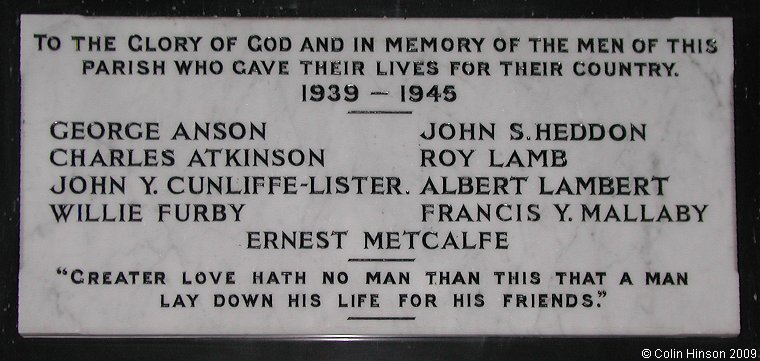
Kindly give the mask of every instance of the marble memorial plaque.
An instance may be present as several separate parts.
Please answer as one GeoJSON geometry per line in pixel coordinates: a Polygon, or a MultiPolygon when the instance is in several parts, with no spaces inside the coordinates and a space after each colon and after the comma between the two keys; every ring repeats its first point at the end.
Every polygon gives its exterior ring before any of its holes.
{"type": "Polygon", "coordinates": [[[76,16],[24,15],[21,20],[21,253],[19,297],[19,333],[31,336],[524,335],[735,335],[740,331],[735,216],[732,87],[732,21],[724,18],[647,20],[279,19],[91,18],[76,16]]]}

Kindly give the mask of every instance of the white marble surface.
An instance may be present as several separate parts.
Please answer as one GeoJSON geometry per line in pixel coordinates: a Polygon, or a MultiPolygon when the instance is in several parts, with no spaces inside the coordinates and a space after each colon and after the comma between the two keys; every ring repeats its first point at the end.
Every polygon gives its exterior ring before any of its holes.
{"type": "Polygon", "coordinates": [[[551,20],[327,20],[87,18],[27,15],[22,17],[22,122],[21,257],[18,330],[24,335],[418,335],[731,335],[739,332],[738,278],[736,260],[732,101],[732,25],[730,19],[620,20],[577,21],[551,20]],[[291,196],[276,187],[274,195],[170,195],[165,184],[171,176],[296,176],[300,184],[311,177],[362,176],[400,177],[402,195],[314,195],[302,186],[291,196]],[[194,149],[325,149],[325,167],[186,167],[194,149]],[[414,249],[383,250],[365,249],[363,232],[408,231],[467,232],[471,238],[485,231],[507,232],[509,249],[496,249],[494,241],[481,250],[425,249],[417,242],[414,249]],[[526,136],[535,136],[534,123],[646,124],[646,139],[633,142],[510,140],[511,123],[522,123],[526,136]],[[572,177],[669,177],[662,195],[539,195],[539,176],[554,184],[572,177]],[[136,149],[174,150],[175,165],[153,167],[77,167],[52,165],[51,153],[56,149],[136,149]],[[538,204],[539,221],[422,222],[422,203],[461,205],[538,204]],[[50,128],[56,122],[158,122],[160,140],[54,139],[50,128]],[[428,176],[528,177],[520,194],[498,195],[420,195],[428,176]],[[341,249],[248,249],[248,231],[347,231],[341,249]],[[699,223],[692,207],[690,222],[580,222],[582,204],[621,209],[628,203],[634,218],[642,208],[674,211],[678,205],[707,206],[699,223]],[[141,204],[141,223],[56,222],[50,204],[141,204]],[[253,140],[171,141],[179,122],[266,123],[266,138],[253,140]],[[157,222],[159,204],[244,204],[239,222],[157,222]],[[593,77],[572,75],[574,62],[675,62],[672,77],[593,77]],[[484,38],[481,52],[385,52],[386,37],[484,38]],[[502,157],[516,150],[560,149],[566,151],[566,167],[488,167],[489,148],[502,157]],[[166,60],[165,76],[83,74],[83,60],[166,60]],[[125,194],[52,194],[61,177],[125,176],[125,194]],[[425,140],[419,136],[433,123],[495,123],[495,140],[425,140]],[[95,285],[75,284],[79,271],[101,273],[138,271],[165,272],[166,285],[95,285]],[[514,299],[504,308],[504,294],[589,294],[591,307],[515,308],[514,299]],[[131,35],[147,38],[201,36],[197,52],[133,52],[127,47],[131,35]],[[301,102],[301,84],[355,84],[361,93],[357,102],[301,102]],[[400,86],[454,84],[458,96],[455,102],[401,102],[400,86]],[[557,61],[563,64],[563,77],[504,76],[499,61],[557,61]],[[301,60],[349,60],[365,62],[365,75],[302,75],[301,60]],[[437,61],[440,73],[422,76],[376,76],[375,61],[437,61]],[[421,149],[474,151],[469,167],[421,167],[421,149]],[[289,75],[238,75],[231,71],[234,60],[288,60],[289,75]],[[273,308],[214,307],[214,294],[271,294],[273,308]],[[172,61],[217,59],[225,66],[221,75],[179,76],[172,61]],[[479,285],[429,285],[425,271],[480,272],[479,285]],[[577,38],[608,38],[624,40],[623,54],[577,53],[577,38]],[[717,53],[671,54],[668,38],[716,39],[717,53]],[[345,38],[345,49],[337,53],[298,52],[305,35],[345,38]],[[249,35],[292,38],[293,50],[286,52],[252,52],[246,47],[249,35]],[[306,272],[306,284],[252,285],[252,273],[306,272]],[[182,284],[182,272],[235,272],[235,284],[182,284]],[[114,52],[75,51],[72,36],[114,36],[114,52]],[[567,37],[569,53],[533,53],[530,37],[567,37]],[[560,285],[556,272],[605,272],[604,284],[560,285]],[[450,61],[489,62],[491,76],[448,75],[450,61]],[[409,272],[409,285],[366,285],[365,272],[409,272]],[[539,272],[539,285],[498,285],[493,272],[539,272]],[[646,272],[688,274],[688,285],[646,286],[646,272]],[[399,293],[435,294],[437,307],[399,307],[399,293]],[[338,308],[339,297],[376,293],[380,307],[338,308]],[[288,293],[320,294],[320,307],[288,308],[288,293]],[[453,294],[483,294],[483,307],[453,308],[453,294]],[[376,37],[375,53],[353,53],[350,40],[355,36],[376,37]],[[209,47],[212,36],[238,37],[231,51],[214,52],[209,47]],[[39,50],[35,33],[61,37],[58,51],[39,50]],[[495,37],[521,39],[514,53],[494,51],[492,44],[495,37]],[[322,285],[322,271],[347,272],[347,285],[322,285]],[[636,54],[632,50],[634,39],[659,39],[651,53],[636,54]],[[157,195],[146,195],[139,176],[157,176],[157,195]],[[348,114],[353,110],[410,110],[412,114],[376,115],[348,114]],[[411,258],[414,262],[348,262],[353,258],[411,258]],[[571,222],[560,222],[554,204],[570,204],[571,222]],[[173,306],[177,295],[190,306],[190,295],[198,295],[192,307],[162,307],[162,298],[173,306]],[[407,317],[415,319],[359,320],[350,317],[407,317]],[[619,285],[623,272],[628,272],[634,285],[619,285]],[[389,91],[388,95],[369,95],[373,91],[389,91]]]}

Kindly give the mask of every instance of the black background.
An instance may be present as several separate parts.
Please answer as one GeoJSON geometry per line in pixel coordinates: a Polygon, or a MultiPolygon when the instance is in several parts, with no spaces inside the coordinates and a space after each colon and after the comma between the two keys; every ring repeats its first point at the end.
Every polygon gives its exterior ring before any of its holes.
{"type": "Polygon", "coordinates": [[[760,49],[760,1],[597,1],[525,0],[488,1],[422,1],[418,2],[388,1],[276,1],[248,0],[164,1],[154,0],[107,2],[101,0],[19,1],[3,1],[0,39],[2,87],[0,91],[0,238],[0,310],[2,338],[0,360],[350,360],[383,359],[395,360],[562,359],[641,359],[642,348],[680,349],[692,348],[724,350],[735,347],[760,348],[760,284],[760,248],[755,237],[760,231],[760,180],[758,124],[760,120],[760,49]],[[734,22],[735,85],[734,89],[738,258],[741,294],[741,334],[732,338],[628,337],[560,338],[550,337],[372,338],[344,341],[333,339],[101,339],[79,338],[40,339],[20,338],[17,329],[17,309],[19,253],[19,34],[20,14],[76,14],[98,16],[311,17],[449,17],[500,18],[623,18],[732,17],[734,22]]]}

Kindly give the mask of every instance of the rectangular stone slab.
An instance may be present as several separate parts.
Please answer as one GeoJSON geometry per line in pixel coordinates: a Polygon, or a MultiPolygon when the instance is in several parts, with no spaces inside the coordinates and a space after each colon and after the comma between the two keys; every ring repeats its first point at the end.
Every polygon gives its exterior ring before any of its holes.
{"type": "Polygon", "coordinates": [[[224,19],[112,18],[24,15],[21,22],[21,251],[18,331],[25,336],[266,336],[303,335],[734,335],[740,332],[735,217],[732,87],[732,24],[730,19],[606,20],[366,19],[224,19]]]}

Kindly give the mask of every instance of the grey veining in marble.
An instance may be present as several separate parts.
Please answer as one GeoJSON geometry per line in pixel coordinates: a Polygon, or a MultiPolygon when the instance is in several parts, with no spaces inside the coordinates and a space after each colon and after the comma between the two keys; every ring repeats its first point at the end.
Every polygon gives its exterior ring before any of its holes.
{"type": "Polygon", "coordinates": [[[321,19],[317,20],[126,18],[26,15],[22,17],[21,259],[18,330],[24,335],[382,335],[732,335],[740,331],[735,220],[732,99],[732,24],[730,19],[602,20],[321,19]],[[179,75],[176,61],[206,62],[205,75],[179,75]],[[218,180],[224,193],[190,191],[204,179],[218,180]],[[320,37],[334,51],[308,52],[303,43],[320,37]],[[354,38],[375,39],[373,52],[354,52],[354,38]],[[195,125],[211,123],[211,139],[193,140],[195,125]],[[321,100],[312,85],[324,86],[326,97],[338,92],[339,101],[321,100]],[[426,139],[432,128],[445,136],[454,131],[455,139],[426,139]],[[460,139],[462,125],[473,128],[476,140],[460,139]],[[283,233],[296,236],[295,247],[281,241],[283,233]],[[325,75],[313,74],[319,61],[326,61],[325,75]],[[270,157],[254,166],[255,151],[270,157]],[[472,194],[439,194],[448,188],[472,194]],[[437,85],[441,97],[426,96],[437,85]],[[68,222],[55,218],[70,211],[68,222]],[[415,103],[418,88],[426,95],[415,103]],[[259,44],[274,51],[256,51],[259,44]]]}

